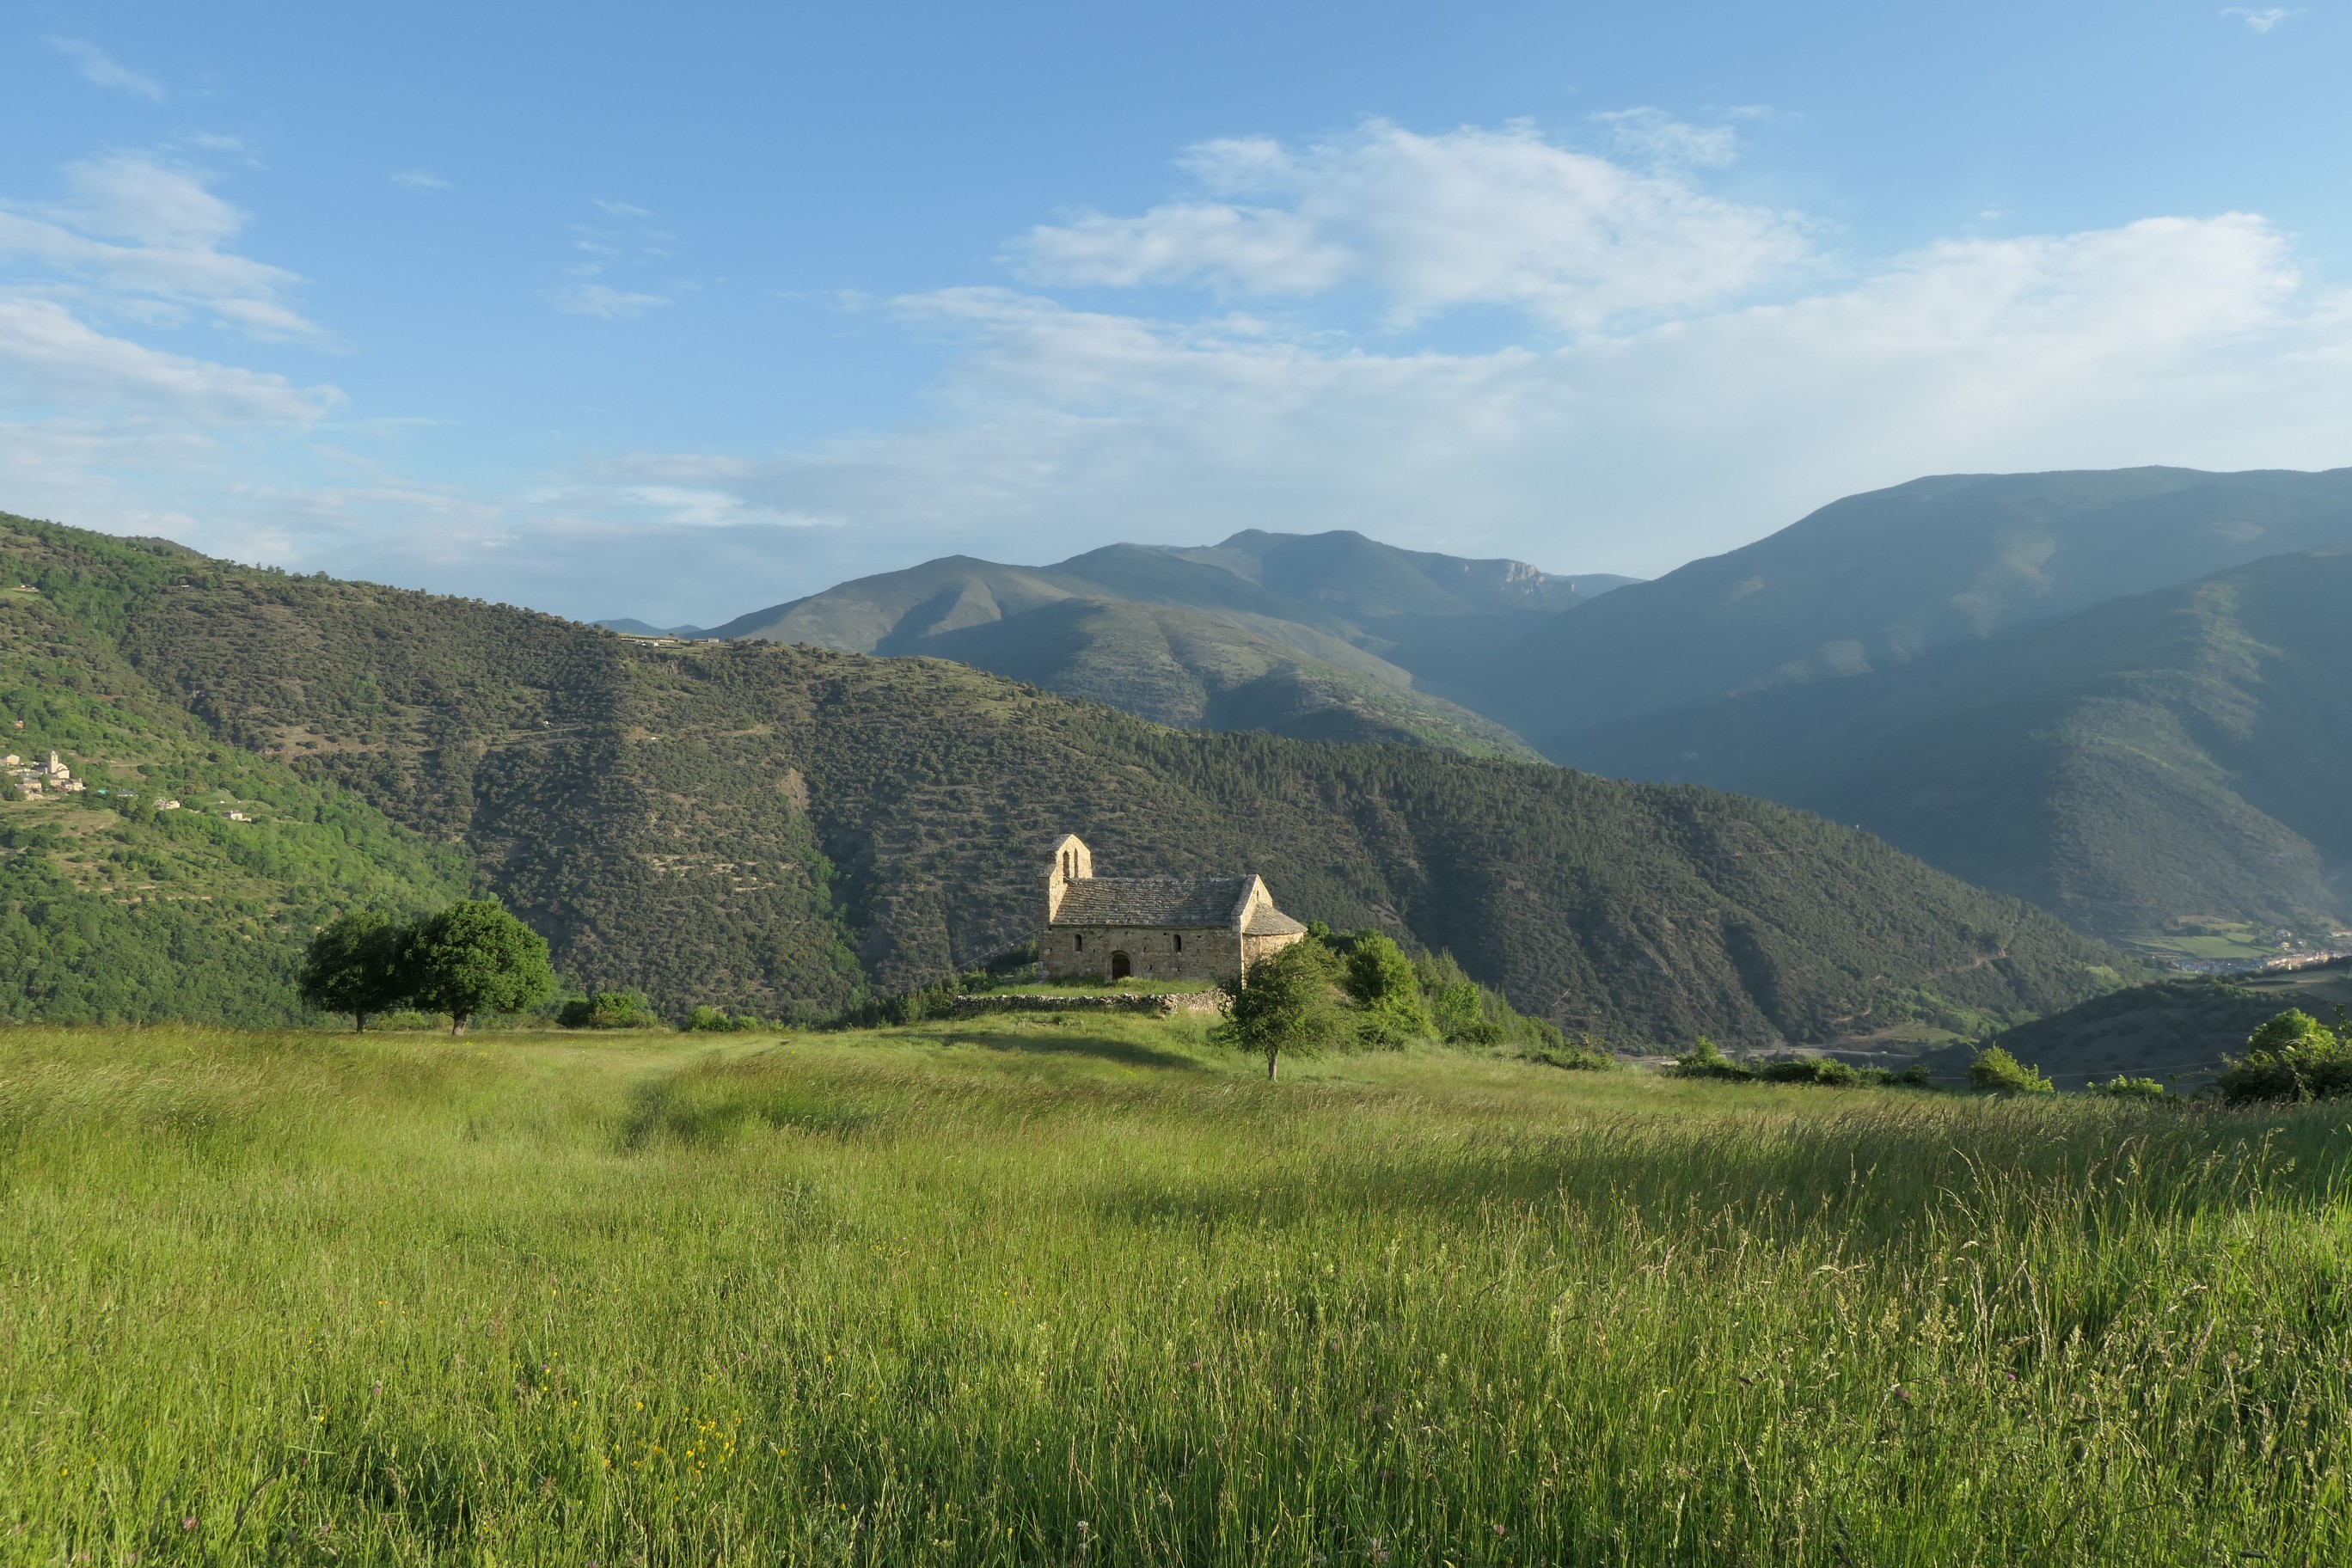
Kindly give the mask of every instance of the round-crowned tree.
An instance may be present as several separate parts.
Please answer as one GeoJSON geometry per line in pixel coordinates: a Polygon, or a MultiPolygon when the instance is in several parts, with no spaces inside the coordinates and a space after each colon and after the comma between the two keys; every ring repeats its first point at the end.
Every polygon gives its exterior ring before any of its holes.
{"type": "Polygon", "coordinates": [[[462,900],[416,924],[406,945],[404,963],[415,1005],[450,1016],[453,1033],[461,1033],[472,1018],[487,1014],[517,1012],[540,1003],[553,993],[554,978],[546,941],[493,900],[462,900]]]}
{"type": "Polygon", "coordinates": [[[1279,1057],[1286,1051],[1306,1052],[1343,1037],[1349,1026],[1335,986],[1338,964],[1328,948],[1312,938],[1291,944],[1248,968],[1244,984],[1228,984],[1227,1018],[1216,1033],[1226,1043],[1265,1058],[1270,1081],[1277,1076],[1279,1057]]]}
{"type": "Polygon", "coordinates": [[[297,986],[304,1003],[321,1011],[352,1015],[355,1030],[363,1030],[365,1017],[405,1005],[410,998],[404,952],[409,935],[408,929],[371,910],[341,914],[320,930],[310,944],[297,986]]]}

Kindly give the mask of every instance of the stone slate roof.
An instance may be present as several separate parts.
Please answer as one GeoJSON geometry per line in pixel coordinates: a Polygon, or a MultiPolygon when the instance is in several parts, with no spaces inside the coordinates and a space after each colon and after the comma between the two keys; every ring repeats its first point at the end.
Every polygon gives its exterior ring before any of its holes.
{"type": "Polygon", "coordinates": [[[1057,926],[1079,925],[1213,928],[1230,926],[1253,879],[1242,877],[1192,879],[1162,878],[1090,878],[1070,881],[1052,923],[1057,926]]]}
{"type": "Polygon", "coordinates": [[[1307,929],[1305,924],[1268,905],[1260,909],[1253,915],[1244,931],[1244,935],[1303,934],[1307,929]]]}

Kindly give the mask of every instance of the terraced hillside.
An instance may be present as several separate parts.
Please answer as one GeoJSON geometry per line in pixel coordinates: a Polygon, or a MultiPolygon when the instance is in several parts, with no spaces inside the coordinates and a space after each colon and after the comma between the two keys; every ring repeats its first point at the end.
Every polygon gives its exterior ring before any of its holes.
{"type": "MultiPolygon", "coordinates": [[[[1616,784],[1546,765],[1465,758],[1424,747],[1365,746],[1173,731],[949,663],[757,643],[656,647],[511,607],[205,563],[178,551],[16,523],[12,547],[56,576],[116,571],[124,587],[76,634],[106,641],[142,701],[242,765],[407,831],[386,846],[436,842],[551,937],[562,969],[582,985],[645,987],[673,1011],[700,1001],[787,1016],[926,981],[1029,936],[1041,846],[1064,829],[1086,834],[1110,870],[1260,871],[1301,917],[1389,929],[1412,947],[1447,950],[1529,1012],[1617,1040],[1824,1040],[1923,1023],[1970,1032],[2070,1004],[2119,982],[2118,957],[2021,903],[1970,889],[1871,838],[1801,812],[1699,789],[1616,784]]],[[[394,850],[351,881],[355,894],[422,847],[394,850]]],[[[416,874],[417,897],[445,885],[416,874]]]]}
{"type": "Polygon", "coordinates": [[[208,564],[174,546],[134,544],[9,526],[0,539],[0,746],[30,758],[59,752],[84,789],[30,796],[11,784],[0,801],[0,1019],[152,1021],[186,1016],[258,1026],[301,1019],[291,980],[300,943],[333,910],[360,902],[404,914],[458,895],[471,876],[463,843],[403,829],[363,797],[304,770],[226,742],[177,698],[161,693],[127,660],[118,641],[134,614],[203,600],[206,591],[186,579],[208,564]]]}

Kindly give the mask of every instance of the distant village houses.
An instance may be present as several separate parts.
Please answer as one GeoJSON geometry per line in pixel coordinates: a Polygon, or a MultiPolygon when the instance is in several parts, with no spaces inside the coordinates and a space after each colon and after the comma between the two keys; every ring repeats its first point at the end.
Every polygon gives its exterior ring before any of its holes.
{"type": "Polygon", "coordinates": [[[21,790],[29,796],[48,793],[80,793],[87,787],[83,782],[74,778],[68,766],[62,762],[58,752],[51,751],[45,764],[27,764],[16,754],[11,753],[0,759],[0,767],[7,770],[21,790]]]}
{"type": "Polygon", "coordinates": [[[1089,847],[1074,835],[1065,835],[1054,847],[1045,883],[1045,922],[1038,946],[1044,979],[1239,980],[1249,966],[1303,938],[1307,927],[1276,908],[1264,880],[1255,875],[1204,878],[1107,878],[1095,876],[1089,847]]]}

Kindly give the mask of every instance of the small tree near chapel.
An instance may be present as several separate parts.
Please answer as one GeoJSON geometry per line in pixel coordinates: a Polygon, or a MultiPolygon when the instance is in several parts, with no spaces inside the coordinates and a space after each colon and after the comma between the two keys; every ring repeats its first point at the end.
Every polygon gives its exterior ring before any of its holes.
{"type": "Polygon", "coordinates": [[[1248,968],[1245,984],[1226,985],[1230,999],[1226,1021],[1216,1033],[1223,1042],[1266,1058],[1269,1081],[1277,1078],[1279,1058],[1284,1052],[1309,1052],[1345,1036],[1348,1022],[1336,994],[1337,963],[1325,944],[1311,938],[1293,943],[1248,968]]]}

